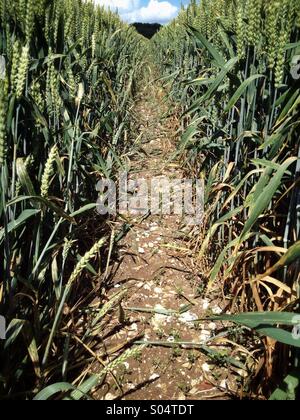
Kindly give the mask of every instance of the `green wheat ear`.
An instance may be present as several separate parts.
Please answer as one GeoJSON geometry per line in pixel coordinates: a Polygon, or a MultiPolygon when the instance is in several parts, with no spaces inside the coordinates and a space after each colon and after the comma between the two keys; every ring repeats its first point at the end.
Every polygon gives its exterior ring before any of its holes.
{"type": "Polygon", "coordinates": [[[12,60],[11,71],[10,80],[11,84],[11,88],[13,92],[16,92],[18,80],[18,76],[20,59],[21,46],[19,40],[16,40],[13,45],[12,60]]]}
{"type": "Polygon", "coordinates": [[[298,0],[296,3],[296,11],[295,9],[296,15],[296,25],[299,29],[300,27],[300,3],[298,0]]]}
{"type": "Polygon", "coordinates": [[[36,1],[37,0],[28,0],[27,4],[26,15],[25,29],[26,37],[26,42],[29,44],[31,40],[31,38],[34,28],[34,13],[35,15],[34,5],[36,1]]]}
{"type": "Polygon", "coordinates": [[[20,58],[18,74],[16,88],[16,94],[19,99],[23,94],[25,88],[26,82],[27,73],[29,64],[29,46],[28,44],[22,48],[21,56],[20,58]]]}
{"type": "Polygon", "coordinates": [[[243,9],[242,5],[238,4],[237,17],[237,47],[238,55],[240,59],[244,57],[245,55],[245,37],[243,15],[243,9]]]}
{"type": "Polygon", "coordinates": [[[283,81],[285,66],[285,62],[286,52],[285,47],[289,40],[290,32],[291,21],[292,19],[293,9],[290,4],[288,0],[284,0],[281,6],[279,16],[279,35],[277,48],[276,53],[277,51],[277,61],[275,71],[275,82],[277,87],[279,87],[283,81]]]}
{"type": "Polygon", "coordinates": [[[127,350],[120,356],[116,359],[110,363],[100,372],[100,376],[106,375],[106,374],[115,369],[119,366],[123,364],[130,358],[135,358],[142,354],[143,350],[148,346],[146,345],[140,345],[127,350]]]}
{"type": "Polygon", "coordinates": [[[103,246],[107,240],[108,239],[104,238],[100,240],[81,258],[81,259],[76,266],[68,281],[67,285],[68,289],[80,275],[85,268],[88,264],[91,259],[94,258],[99,251],[103,246]]]}
{"type": "Polygon", "coordinates": [[[6,74],[5,63],[4,58],[2,61],[3,64],[2,75],[0,75],[0,167],[2,167],[5,161],[6,157],[7,150],[6,137],[7,136],[6,131],[7,108],[8,98],[8,79],[6,74]]]}
{"type": "Polygon", "coordinates": [[[58,149],[57,145],[54,145],[51,149],[45,167],[42,177],[41,184],[41,195],[43,198],[47,198],[49,189],[50,179],[53,174],[54,170],[54,165],[55,161],[58,156],[58,149]]]}

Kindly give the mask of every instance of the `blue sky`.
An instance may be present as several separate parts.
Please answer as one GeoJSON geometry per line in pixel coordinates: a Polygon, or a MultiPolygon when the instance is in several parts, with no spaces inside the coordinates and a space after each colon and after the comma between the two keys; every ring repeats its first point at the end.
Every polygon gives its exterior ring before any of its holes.
{"type": "MultiPolygon", "coordinates": [[[[137,22],[145,22],[154,23],[156,22],[164,24],[176,17],[180,8],[181,0],[94,0],[95,3],[103,5],[112,9],[117,9],[124,20],[130,23],[137,22]]],[[[188,4],[190,0],[182,0],[182,4],[188,4]]]]}

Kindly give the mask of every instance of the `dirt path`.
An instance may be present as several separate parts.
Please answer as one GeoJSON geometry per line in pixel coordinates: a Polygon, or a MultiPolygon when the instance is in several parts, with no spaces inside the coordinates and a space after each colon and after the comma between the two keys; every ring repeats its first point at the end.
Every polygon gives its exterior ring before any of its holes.
{"type": "MultiPolygon", "coordinates": [[[[123,241],[120,251],[120,262],[114,278],[111,294],[121,290],[128,290],[127,298],[122,302],[122,317],[126,316],[126,322],[115,326],[117,333],[111,336],[110,343],[112,347],[138,336],[143,340],[150,342],[164,342],[171,346],[170,348],[158,345],[148,346],[138,360],[129,360],[120,368],[114,372],[115,378],[107,377],[107,383],[98,398],[111,399],[140,400],[165,399],[174,400],[219,398],[224,397],[224,388],[229,384],[230,374],[228,370],[211,364],[211,360],[203,352],[193,348],[189,345],[179,346],[175,342],[204,343],[214,334],[216,327],[214,323],[195,323],[194,320],[207,314],[208,309],[216,313],[220,310],[218,301],[211,302],[201,297],[201,281],[196,263],[189,255],[188,245],[182,230],[181,221],[175,216],[150,216],[140,223],[134,223],[130,232],[123,241]],[[178,313],[169,316],[162,313],[146,312],[154,310],[158,312],[172,310],[178,313]],[[180,315],[180,310],[187,309],[185,305],[190,305],[189,309],[180,315]]],[[[152,87],[152,91],[148,90],[137,106],[136,111],[141,122],[141,140],[139,151],[131,159],[132,179],[157,177],[163,175],[173,178],[183,178],[179,163],[166,163],[176,145],[174,135],[178,125],[174,118],[164,118],[167,108],[163,105],[162,94],[158,87],[152,87]]]]}

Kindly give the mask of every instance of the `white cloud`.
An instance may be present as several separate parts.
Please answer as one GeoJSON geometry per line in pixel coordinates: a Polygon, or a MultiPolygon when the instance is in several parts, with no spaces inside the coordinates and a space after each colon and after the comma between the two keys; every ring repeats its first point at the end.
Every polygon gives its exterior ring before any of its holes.
{"type": "Polygon", "coordinates": [[[121,13],[124,12],[129,12],[134,10],[138,8],[139,6],[140,1],[138,0],[93,0],[96,5],[106,6],[105,7],[113,9],[118,9],[121,13]]]}
{"type": "Polygon", "coordinates": [[[94,3],[98,5],[104,6],[113,10],[118,10],[120,14],[121,18],[130,23],[136,22],[159,23],[166,23],[172,19],[177,15],[178,11],[178,7],[174,6],[168,1],[150,0],[147,6],[140,7],[140,0],[94,0],[94,3]]]}
{"type": "Polygon", "coordinates": [[[178,7],[174,6],[168,1],[150,0],[148,5],[144,7],[138,8],[128,12],[121,14],[122,18],[127,21],[131,23],[136,22],[141,22],[154,23],[156,22],[161,23],[165,23],[176,17],[178,11],[178,7]]]}

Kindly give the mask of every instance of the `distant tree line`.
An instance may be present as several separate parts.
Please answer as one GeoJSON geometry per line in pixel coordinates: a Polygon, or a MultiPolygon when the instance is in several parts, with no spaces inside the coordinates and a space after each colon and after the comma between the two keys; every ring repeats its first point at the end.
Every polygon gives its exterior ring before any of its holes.
{"type": "Polygon", "coordinates": [[[135,23],[133,24],[132,24],[140,34],[149,39],[150,39],[160,30],[161,26],[161,25],[157,23],[153,24],[149,23],[135,23]]]}

